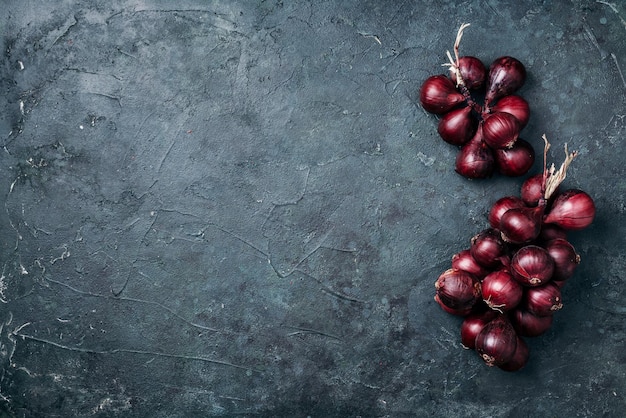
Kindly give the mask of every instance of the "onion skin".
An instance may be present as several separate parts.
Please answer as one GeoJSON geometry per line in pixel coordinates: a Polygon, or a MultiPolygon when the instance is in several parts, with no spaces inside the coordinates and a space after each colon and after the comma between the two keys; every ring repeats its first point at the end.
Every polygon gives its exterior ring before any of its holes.
{"type": "Polygon", "coordinates": [[[511,114],[519,121],[520,130],[526,126],[530,117],[530,109],[527,101],[521,97],[516,95],[509,95],[499,99],[495,106],[491,107],[491,112],[503,112],[511,114]]]}
{"type": "Polygon", "coordinates": [[[549,330],[553,322],[553,316],[537,316],[524,309],[518,307],[518,308],[512,311],[509,316],[512,324],[518,335],[526,337],[536,337],[543,334],[549,330]]]}
{"type": "Polygon", "coordinates": [[[555,224],[567,230],[581,230],[591,225],[595,216],[596,208],[593,200],[586,192],[576,189],[569,189],[557,195],[548,214],[544,218],[544,223],[555,224]]]}
{"type": "Polygon", "coordinates": [[[488,217],[489,223],[492,228],[497,229],[500,227],[500,221],[503,214],[510,209],[515,208],[521,208],[525,206],[523,200],[515,196],[507,196],[497,200],[492,206],[489,213],[488,217]]]}
{"type": "Polygon", "coordinates": [[[495,112],[486,117],[483,122],[483,139],[488,146],[494,149],[509,148],[513,146],[519,135],[520,127],[518,120],[511,114],[503,112],[495,112]]]}
{"type": "Polygon", "coordinates": [[[512,257],[510,265],[510,272],[517,281],[524,286],[529,287],[536,287],[548,282],[552,277],[554,269],[554,262],[552,258],[545,249],[536,245],[528,245],[519,249],[512,257]]]}
{"type": "Polygon", "coordinates": [[[444,304],[443,303],[440,299],[438,295],[434,295],[434,299],[445,312],[452,315],[464,317],[472,313],[473,312],[473,308],[458,309],[454,309],[450,308],[444,304]]]}
{"type": "MultiPolygon", "coordinates": [[[[478,58],[471,56],[464,56],[459,58],[458,63],[458,67],[466,87],[470,90],[479,90],[484,87],[487,75],[487,70],[484,64],[478,58]]],[[[453,82],[457,84],[456,73],[451,67],[450,72],[450,76],[453,82]]]]}
{"type": "Polygon", "coordinates": [[[471,107],[467,106],[462,108],[452,110],[445,114],[440,120],[438,126],[438,133],[444,141],[454,145],[461,146],[468,142],[474,135],[476,131],[478,122],[473,116],[471,107]]]}
{"type": "Polygon", "coordinates": [[[560,227],[556,225],[552,224],[543,224],[538,238],[540,242],[546,243],[554,239],[560,238],[563,239],[567,239],[567,231],[560,227]]]}
{"type": "Polygon", "coordinates": [[[420,102],[425,110],[431,113],[440,114],[446,113],[465,101],[464,95],[457,91],[452,81],[447,77],[443,75],[435,75],[426,79],[422,85],[420,91],[420,102]]]}
{"type": "Polygon", "coordinates": [[[488,274],[489,271],[484,267],[479,264],[471,255],[470,250],[463,250],[456,254],[452,256],[452,268],[465,271],[475,276],[479,280],[488,274]]]}
{"type": "Polygon", "coordinates": [[[534,207],[538,205],[539,201],[544,198],[545,189],[544,191],[545,186],[543,183],[543,173],[539,173],[539,174],[532,176],[525,180],[521,187],[520,196],[522,200],[526,205],[530,207],[534,207]]]}
{"type": "Polygon", "coordinates": [[[503,241],[515,244],[522,244],[530,242],[537,238],[541,230],[542,221],[545,205],[541,205],[533,208],[527,207],[517,208],[513,208],[504,213],[501,218],[499,227],[503,241]]]}
{"type": "Polygon", "coordinates": [[[498,149],[494,151],[496,167],[501,174],[512,177],[522,176],[528,172],[535,162],[535,151],[531,144],[524,140],[519,137],[509,149],[498,149]]]}
{"type": "Polygon", "coordinates": [[[518,336],[515,353],[514,353],[512,358],[509,361],[502,365],[498,366],[501,370],[512,372],[517,371],[521,369],[527,364],[529,357],[530,351],[528,346],[526,342],[522,338],[518,336]]]}
{"type": "Polygon", "coordinates": [[[517,343],[517,336],[514,329],[508,320],[502,316],[499,316],[494,319],[485,325],[476,338],[475,345],[475,349],[488,366],[499,366],[504,364],[512,359],[516,349],[517,343]]]}
{"type": "Polygon", "coordinates": [[[524,84],[526,77],[526,71],[524,65],[518,60],[509,56],[504,56],[497,59],[490,65],[485,100],[486,106],[502,97],[510,95],[519,89],[524,84]]]}
{"type": "Polygon", "coordinates": [[[488,274],[483,280],[481,284],[482,294],[484,302],[492,309],[502,313],[516,307],[521,301],[523,294],[523,288],[512,276],[507,270],[500,270],[488,274]]]}
{"type": "Polygon", "coordinates": [[[461,342],[464,348],[469,349],[474,349],[476,338],[485,325],[495,318],[498,315],[493,311],[488,311],[483,313],[473,314],[466,317],[461,326],[461,342]]]}
{"type": "Polygon", "coordinates": [[[492,150],[485,144],[482,138],[482,130],[480,124],[475,135],[471,140],[462,147],[456,158],[455,165],[455,171],[459,174],[467,178],[474,179],[479,179],[491,177],[494,171],[495,163],[492,150]]]}
{"type": "Polygon", "coordinates": [[[568,279],[573,275],[576,268],[580,261],[580,257],[571,243],[565,239],[559,238],[547,242],[544,247],[548,253],[552,258],[554,262],[554,270],[552,280],[557,281],[564,281],[568,279]]]}
{"type": "Polygon", "coordinates": [[[463,311],[467,309],[471,309],[481,298],[481,286],[479,281],[474,276],[467,272],[455,269],[448,269],[440,275],[435,283],[436,293],[442,304],[456,311],[463,311]]]}
{"type": "Polygon", "coordinates": [[[545,285],[528,289],[525,294],[522,304],[523,308],[535,316],[550,316],[555,312],[559,310],[563,307],[560,289],[555,283],[546,283],[545,285]]]}
{"type": "Polygon", "coordinates": [[[500,237],[500,234],[495,230],[490,228],[482,231],[471,238],[470,253],[477,263],[487,268],[492,269],[501,266],[501,262],[500,258],[507,254],[507,247],[500,237]]]}

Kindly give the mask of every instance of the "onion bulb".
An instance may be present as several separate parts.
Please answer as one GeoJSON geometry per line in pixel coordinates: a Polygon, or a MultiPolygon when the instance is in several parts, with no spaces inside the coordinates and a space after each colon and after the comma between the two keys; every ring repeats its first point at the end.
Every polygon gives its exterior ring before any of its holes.
{"type": "Polygon", "coordinates": [[[491,149],[486,145],[482,138],[482,130],[480,124],[473,138],[463,146],[457,155],[455,163],[455,171],[459,174],[467,178],[474,179],[478,179],[491,177],[493,173],[495,164],[493,153],[491,149]]]}
{"type": "Polygon", "coordinates": [[[517,336],[515,330],[507,319],[503,316],[499,316],[486,324],[476,337],[475,348],[478,353],[488,366],[500,366],[510,361],[515,353],[517,342],[517,336]]]}
{"type": "Polygon", "coordinates": [[[592,222],[595,216],[595,205],[593,200],[586,192],[576,189],[570,189],[556,196],[549,212],[544,218],[544,222],[554,224],[568,230],[579,230],[588,227],[592,222]]]}
{"type": "Polygon", "coordinates": [[[491,112],[503,112],[511,114],[518,120],[521,129],[525,127],[529,121],[530,113],[529,105],[522,97],[515,95],[510,95],[500,98],[495,106],[491,107],[491,112]]]}
{"type": "Polygon", "coordinates": [[[494,149],[509,148],[513,146],[519,135],[520,127],[518,120],[511,114],[503,112],[495,112],[486,117],[483,122],[483,139],[487,145],[494,149]]]}
{"type": "Polygon", "coordinates": [[[539,316],[551,316],[555,311],[559,310],[563,307],[560,289],[555,283],[547,283],[546,284],[538,287],[531,288],[526,290],[522,304],[523,308],[534,315],[539,316]]]}
{"type": "Polygon", "coordinates": [[[460,104],[465,100],[464,95],[457,91],[452,81],[447,77],[443,75],[435,75],[426,79],[422,85],[420,91],[420,101],[425,110],[431,113],[439,114],[443,114],[451,110],[460,104]]]}
{"type": "Polygon", "coordinates": [[[440,301],[446,306],[452,309],[459,311],[472,308],[481,298],[481,291],[480,282],[474,276],[467,272],[455,269],[448,269],[440,275],[435,283],[436,293],[440,301]]]}
{"type": "Polygon", "coordinates": [[[484,302],[492,309],[501,312],[507,311],[516,307],[521,301],[523,294],[523,288],[512,276],[507,270],[500,270],[488,274],[483,280],[481,284],[482,294],[484,302]]]}
{"type": "Polygon", "coordinates": [[[554,262],[552,258],[545,249],[536,245],[528,245],[519,249],[512,257],[510,265],[510,271],[514,278],[524,286],[531,287],[539,286],[549,281],[552,277],[554,269],[554,262]]]}
{"type": "Polygon", "coordinates": [[[466,143],[474,136],[478,122],[472,114],[472,108],[468,106],[461,108],[452,110],[445,114],[440,120],[438,126],[438,132],[443,140],[453,145],[462,145],[466,143]]]}
{"type": "MultiPolygon", "coordinates": [[[[465,86],[471,90],[478,90],[483,88],[484,86],[487,74],[487,70],[484,64],[478,58],[471,56],[463,56],[458,59],[458,70],[459,70],[465,86]]],[[[450,76],[453,82],[458,85],[455,68],[451,67],[450,70],[450,76]]]]}
{"type": "Polygon", "coordinates": [[[524,140],[525,139],[518,138],[510,148],[496,149],[494,152],[496,167],[501,174],[512,177],[520,176],[526,174],[534,164],[535,158],[535,151],[531,144],[524,140]]]}
{"type": "Polygon", "coordinates": [[[516,349],[514,353],[512,358],[507,362],[497,367],[503,370],[512,372],[517,371],[521,369],[526,365],[529,358],[529,354],[530,350],[526,342],[522,338],[518,336],[517,340],[516,349]]]}
{"type": "Polygon", "coordinates": [[[485,101],[487,107],[492,102],[497,100],[502,97],[510,95],[516,91],[524,84],[526,77],[526,72],[525,68],[521,62],[515,58],[508,56],[504,56],[497,59],[490,65],[487,86],[485,101]]]}

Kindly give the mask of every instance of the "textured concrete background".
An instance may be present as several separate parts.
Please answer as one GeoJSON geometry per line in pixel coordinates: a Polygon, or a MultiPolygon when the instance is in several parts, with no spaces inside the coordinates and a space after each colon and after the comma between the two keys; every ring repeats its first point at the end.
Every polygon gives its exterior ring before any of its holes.
{"type": "Polygon", "coordinates": [[[617,417],[626,409],[625,250],[626,5],[622,2],[581,1],[237,1],[4,1],[0,20],[2,39],[0,134],[0,194],[3,211],[0,220],[0,417],[360,416],[559,417],[617,417]],[[545,132],[553,144],[549,161],[562,162],[564,142],[581,152],[564,184],[588,191],[599,207],[593,227],[570,236],[583,261],[564,293],[565,306],[546,335],[530,340],[531,360],[525,370],[513,374],[487,368],[475,354],[460,348],[459,319],[443,313],[433,301],[433,283],[454,253],[468,246],[470,237],[485,227],[488,207],[499,197],[518,193],[522,179],[498,178],[469,182],[452,171],[456,149],[437,138],[436,119],[416,105],[418,87],[427,76],[439,73],[460,23],[471,22],[460,51],[489,62],[501,55],[514,55],[526,65],[529,77],[521,92],[534,112],[522,136],[539,149],[545,132]]]}

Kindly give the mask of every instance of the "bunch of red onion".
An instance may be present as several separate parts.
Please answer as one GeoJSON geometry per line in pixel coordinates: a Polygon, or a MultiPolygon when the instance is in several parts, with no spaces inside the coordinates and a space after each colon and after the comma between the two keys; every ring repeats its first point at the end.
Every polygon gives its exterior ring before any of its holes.
{"type": "Polygon", "coordinates": [[[591,197],[580,189],[558,190],[565,177],[567,168],[577,153],[566,153],[566,159],[558,171],[553,164],[548,170],[545,161],[549,145],[544,135],[545,144],[543,172],[527,179],[522,186],[520,196],[508,196],[498,199],[491,207],[488,218],[490,226],[473,237],[469,247],[452,256],[451,268],[440,275],[435,284],[436,292],[435,299],[446,312],[466,317],[461,326],[461,343],[467,348],[476,350],[487,365],[510,371],[520,370],[526,363],[529,356],[528,346],[522,337],[537,337],[550,329],[554,313],[562,308],[561,289],[572,276],[581,258],[567,238],[567,231],[584,229],[591,224],[595,215],[595,206],[591,197]]]}
{"type": "Polygon", "coordinates": [[[421,87],[419,97],[423,108],[427,111],[441,116],[438,125],[438,132],[443,140],[460,148],[455,165],[456,172],[466,177],[475,179],[491,177],[495,170],[506,176],[520,176],[526,174],[533,164],[535,159],[534,149],[528,142],[518,136],[528,122],[530,114],[529,105],[522,97],[513,94],[525,83],[526,69],[519,60],[509,56],[498,57],[490,66],[488,70],[478,58],[471,56],[459,56],[458,50],[463,31],[470,24],[464,24],[459,29],[454,47],[455,59],[448,53],[450,71],[449,75],[435,75],[426,79],[421,87]],[[482,99],[483,105],[478,105],[482,99]]]}

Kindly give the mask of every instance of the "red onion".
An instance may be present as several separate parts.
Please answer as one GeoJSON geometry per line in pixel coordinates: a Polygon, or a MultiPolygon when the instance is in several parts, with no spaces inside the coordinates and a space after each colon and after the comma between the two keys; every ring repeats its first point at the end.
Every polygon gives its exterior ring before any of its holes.
{"type": "Polygon", "coordinates": [[[563,307],[560,289],[555,283],[547,283],[546,284],[538,287],[534,287],[526,290],[522,304],[526,310],[536,316],[547,316],[552,315],[555,311],[559,310],[563,307]]]}
{"type": "Polygon", "coordinates": [[[434,295],[434,299],[444,311],[450,314],[464,317],[472,313],[473,309],[472,307],[468,308],[460,309],[454,309],[447,306],[441,301],[438,295],[434,295]]]}
{"type": "Polygon", "coordinates": [[[551,279],[554,269],[554,262],[548,253],[545,249],[535,245],[527,245],[516,252],[511,259],[510,268],[511,273],[515,279],[525,286],[532,287],[539,286],[547,282],[551,279]]]}
{"type": "Polygon", "coordinates": [[[474,136],[477,126],[477,119],[472,115],[472,111],[471,107],[467,106],[462,108],[452,110],[444,115],[440,120],[438,126],[438,132],[443,140],[453,145],[462,145],[466,143],[474,136]]]}
{"type": "Polygon", "coordinates": [[[455,171],[462,176],[472,179],[477,179],[491,177],[494,170],[494,158],[492,150],[485,144],[482,138],[482,130],[480,124],[475,135],[471,140],[462,147],[456,158],[455,167],[455,171]]]}
{"type": "Polygon", "coordinates": [[[481,284],[481,289],[484,302],[492,309],[501,312],[509,310],[516,307],[521,301],[523,293],[523,288],[512,276],[507,270],[500,270],[489,274],[484,278],[481,284]]]}
{"type": "Polygon", "coordinates": [[[495,230],[491,228],[482,231],[471,238],[470,253],[477,263],[487,268],[495,268],[501,265],[501,260],[499,259],[507,253],[507,247],[500,237],[500,234],[495,230]]]}
{"type": "Polygon", "coordinates": [[[488,366],[497,366],[505,364],[512,359],[516,349],[517,341],[517,336],[512,326],[508,320],[502,316],[499,316],[494,319],[485,325],[476,337],[475,346],[476,350],[488,366]]]}
{"type": "Polygon", "coordinates": [[[487,145],[494,149],[509,148],[514,144],[518,137],[520,130],[520,126],[518,121],[514,116],[509,113],[501,112],[495,112],[486,117],[483,122],[483,139],[487,145]]]}
{"type": "Polygon", "coordinates": [[[496,167],[501,174],[508,176],[514,177],[523,175],[527,173],[533,165],[535,160],[535,151],[531,144],[524,140],[525,139],[518,138],[513,145],[513,146],[507,149],[498,149],[494,151],[496,167]]]}
{"type": "Polygon", "coordinates": [[[529,348],[526,342],[522,338],[518,336],[517,341],[516,349],[514,353],[512,358],[507,362],[502,365],[498,366],[502,370],[513,372],[522,369],[526,364],[528,360],[529,356],[529,348]]]}
{"type": "MultiPolygon", "coordinates": [[[[463,56],[458,59],[458,68],[465,85],[469,90],[478,90],[484,87],[487,71],[485,65],[478,58],[471,56],[463,56]]],[[[450,68],[450,76],[453,82],[456,83],[456,72],[454,68],[450,68]]]]}
{"type": "Polygon", "coordinates": [[[492,102],[502,97],[510,95],[520,88],[524,84],[526,77],[526,71],[522,63],[518,60],[512,57],[504,56],[497,59],[490,65],[485,102],[487,106],[492,102]]]}
{"type": "Polygon", "coordinates": [[[457,91],[454,84],[450,79],[443,75],[435,75],[426,79],[422,85],[420,91],[420,101],[425,110],[432,113],[443,114],[451,110],[465,100],[464,95],[457,91]]]}
{"type": "Polygon", "coordinates": [[[537,316],[524,309],[518,308],[511,312],[510,317],[511,322],[518,335],[528,337],[536,337],[546,332],[551,326],[553,322],[553,316],[537,316]]]}
{"type": "Polygon", "coordinates": [[[510,95],[500,98],[495,106],[491,107],[491,112],[503,112],[511,114],[518,120],[521,130],[527,125],[530,115],[530,111],[528,103],[522,97],[515,95],[510,95]]]}
{"type": "Polygon", "coordinates": [[[462,270],[467,272],[475,276],[479,280],[483,278],[488,272],[486,268],[477,263],[475,259],[471,256],[470,250],[464,250],[452,256],[452,268],[462,270]]]}
{"type": "Polygon", "coordinates": [[[475,341],[477,336],[486,324],[496,317],[497,314],[493,311],[488,311],[483,313],[469,315],[464,320],[461,326],[461,342],[464,347],[468,349],[475,349],[475,341]]]}
{"type": "Polygon", "coordinates": [[[518,208],[512,208],[503,214],[500,221],[500,227],[501,235],[504,241],[515,244],[520,244],[527,243],[537,238],[541,229],[542,221],[545,205],[541,205],[533,208],[526,207],[518,208]]]}
{"type": "Polygon", "coordinates": [[[515,208],[519,208],[524,207],[524,202],[519,198],[515,196],[507,196],[497,200],[492,206],[489,213],[488,218],[491,227],[497,230],[500,226],[500,221],[503,214],[510,209],[515,208]]]}
{"type": "Polygon", "coordinates": [[[481,289],[480,282],[474,276],[467,272],[455,269],[448,269],[440,275],[435,283],[436,293],[442,303],[448,307],[455,310],[460,311],[473,307],[477,301],[481,299],[481,289]]]}
{"type": "Polygon", "coordinates": [[[567,230],[579,230],[588,227],[592,222],[595,216],[595,205],[593,200],[586,192],[576,189],[570,189],[558,195],[554,201],[549,212],[544,218],[544,222],[555,224],[567,230]]]}
{"type": "Polygon", "coordinates": [[[567,239],[567,232],[559,226],[552,224],[543,224],[539,235],[538,240],[545,243],[558,238],[567,239]]]}
{"type": "Polygon", "coordinates": [[[580,262],[580,256],[576,253],[575,249],[571,243],[565,239],[559,238],[549,241],[543,246],[554,261],[554,270],[552,280],[560,281],[564,281],[570,278],[573,274],[577,266],[580,262]]]}
{"type": "Polygon", "coordinates": [[[522,185],[520,194],[523,201],[527,206],[533,207],[537,206],[539,201],[544,198],[545,188],[543,181],[543,173],[539,173],[526,179],[522,185]]]}

